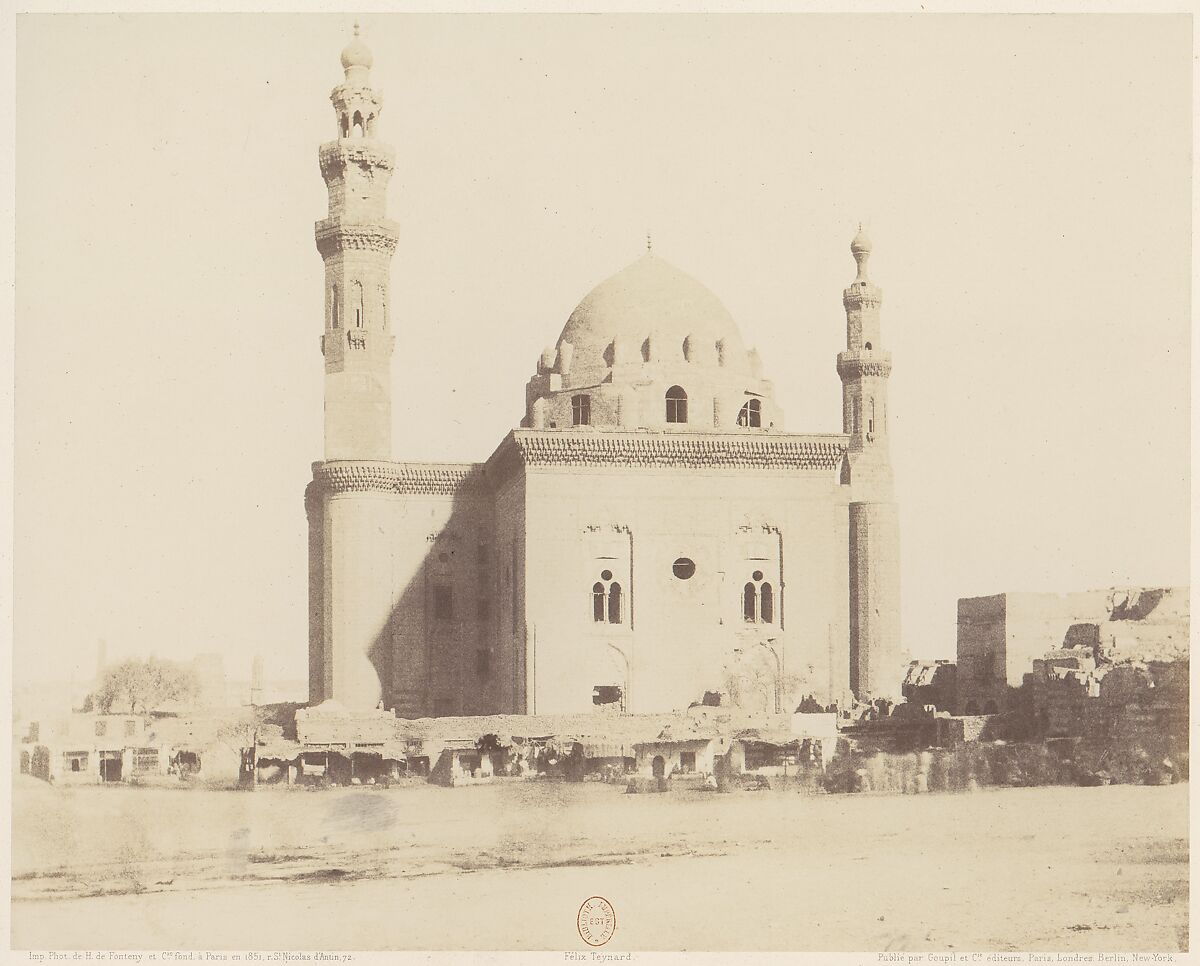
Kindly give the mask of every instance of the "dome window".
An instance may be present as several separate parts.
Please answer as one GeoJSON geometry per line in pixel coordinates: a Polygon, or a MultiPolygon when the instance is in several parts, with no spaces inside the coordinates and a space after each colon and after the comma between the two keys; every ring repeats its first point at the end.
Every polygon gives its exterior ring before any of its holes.
{"type": "Polygon", "coordinates": [[[572,426],[585,426],[591,424],[590,411],[590,395],[577,395],[572,397],[572,426]]]}
{"type": "Polygon", "coordinates": [[[666,405],[666,423],[684,424],[688,422],[687,401],[687,393],[679,386],[672,386],[666,393],[665,399],[666,405]]]}
{"type": "Polygon", "coordinates": [[[675,577],[681,580],[687,580],[694,576],[696,569],[694,561],[688,558],[681,557],[676,560],[673,565],[673,573],[675,577]]]}
{"type": "Polygon", "coordinates": [[[760,428],[762,424],[761,407],[761,401],[758,399],[751,399],[741,407],[737,422],[740,427],[760,428]]]}

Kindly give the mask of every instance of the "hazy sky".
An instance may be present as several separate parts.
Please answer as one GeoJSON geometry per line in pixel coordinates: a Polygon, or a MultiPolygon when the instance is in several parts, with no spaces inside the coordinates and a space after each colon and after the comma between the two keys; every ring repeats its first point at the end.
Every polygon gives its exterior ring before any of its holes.
{"type": "MultiPolygon", "coordinates": [[[[860,218],[873,236],[872,278],[884,288],[883,341],[894,354],[890,415],[901,524],[904,639],[915,655],[953,656],[957,597],[1009,591],[1188,582],[1191,24],[1185,16],[369,16],[362,21],[385,102],[379,134],[398,150],[389,207],[402,232],[393,267],[395,458],[483,461],[522,414],[524,381],[590,287],[641,254],[650,229],[656,253],[708,284],[761,353],[792,432],[840,432],[840,386],[834,360],[845,339],[841,291],[855,274],[848,246],[860,218]]],[[[255,651],[275,678],[306,674],[306,527],[302,492],[322,449],[322,265],[311,232],[327,206],[316,147],[335,133],[330,101],[351,16],[45,16],[19,18],[17,35],[16,680],[91,673],[101,637],[110,655],[223,653],[229,672],[246,676],[255,651]]]]}

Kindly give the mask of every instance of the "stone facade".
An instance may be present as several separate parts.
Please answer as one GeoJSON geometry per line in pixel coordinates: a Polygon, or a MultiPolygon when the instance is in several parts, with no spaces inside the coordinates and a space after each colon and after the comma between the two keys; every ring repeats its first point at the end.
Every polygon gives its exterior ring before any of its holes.
{"type": "Polygon", "coordinates": [[[305,500],[310,526],[310,700],[366,710],[381,705],[403,717],[486,714],[649,713],[686,708],[712,691],[761,712],[790,712],[806,694],[823,703],[899,693],[900,679],[898,532],[887,443],[886,386],[891,363],[880,342],[880,293],[865,274],[871,245],[861,231],[851,247],[859,272],[844,297],[848,349],[838,357],[845,412],[843,433],[789,434],[756,350],[746,348],[736,324],[710,290],[650,252],[585,296],[553,346],[541,353],[525,391],[525,416],[484,463],[435,465],[392,462],[386,447],[391,336],[387,327],[387,272],[396,232],[386,219],[384,193],[393,155],[374,138],[380,99],[368,88],[370,56],[356,39],[343,56],[347,82],[333,91],[340,138],[320,150],[331,206],[316,235],[326,266],[326,460],[315,464],[305,500]],[[363,308],[345,292],[363,283],[363,308]]]}

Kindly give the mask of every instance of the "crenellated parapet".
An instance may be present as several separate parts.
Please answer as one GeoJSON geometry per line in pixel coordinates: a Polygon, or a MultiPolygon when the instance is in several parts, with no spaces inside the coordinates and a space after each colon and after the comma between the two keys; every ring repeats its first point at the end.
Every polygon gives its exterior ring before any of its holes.
{"type": "Polygon", "coordinates": [[[490,476],[502,477],[506,468],[520,463],[526,467],[571,466],[604,468],[692,470],[699,469],[742,469],[831,472],[839,468],[847,449],[847,440],[842,436],[669,434],[638,432],[589,431],[581,430],[554,431],[514,430],[499,448],[487,466],[490,476]]]}

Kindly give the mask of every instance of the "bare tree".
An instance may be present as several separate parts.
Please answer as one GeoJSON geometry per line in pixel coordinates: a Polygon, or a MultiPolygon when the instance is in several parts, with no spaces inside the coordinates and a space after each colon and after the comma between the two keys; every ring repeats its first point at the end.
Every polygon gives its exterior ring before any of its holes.
{"type": "Polygon", "coordinates": [[[116,709],[136,713],[144,713],[153,710],[166,702],[187,702],[195,698],[199,688],[195,673],[192,668],[151,657],[147,660],[127,660],[106,669],[100,684],[95,693],[89,696],[90,705],[105,713],[116,709]]]}

